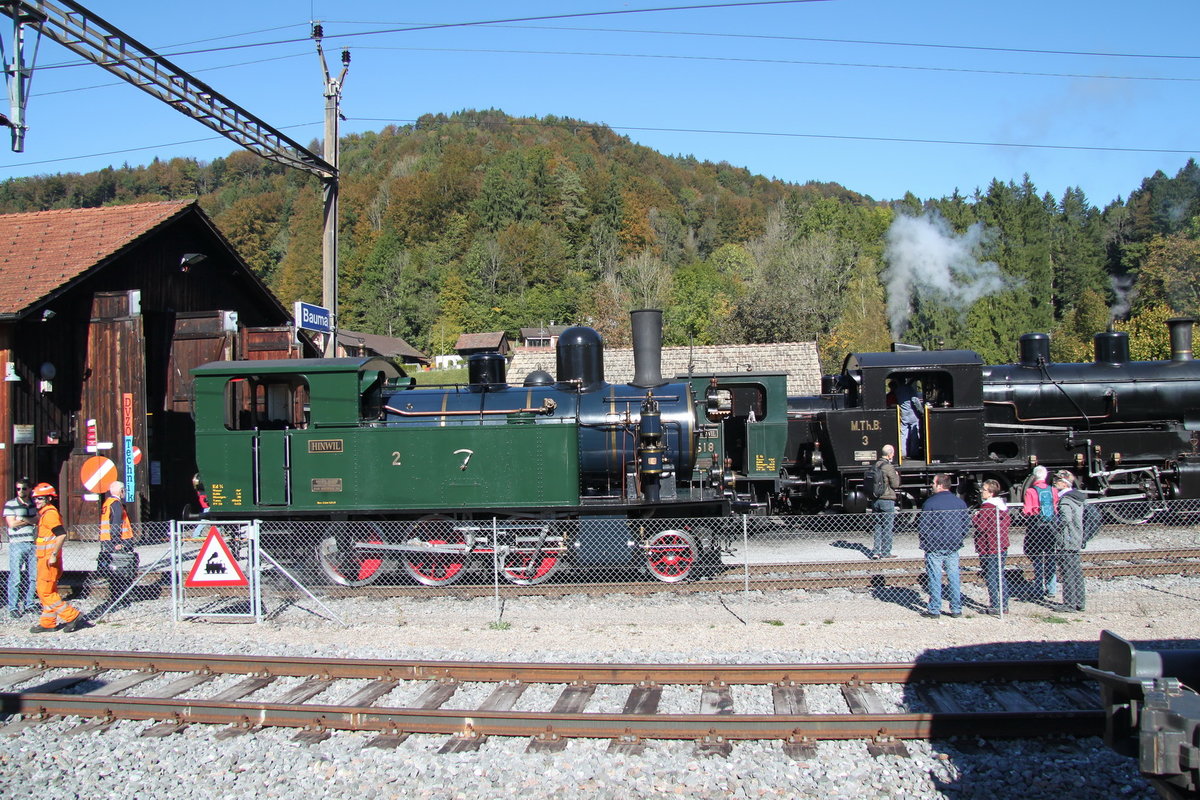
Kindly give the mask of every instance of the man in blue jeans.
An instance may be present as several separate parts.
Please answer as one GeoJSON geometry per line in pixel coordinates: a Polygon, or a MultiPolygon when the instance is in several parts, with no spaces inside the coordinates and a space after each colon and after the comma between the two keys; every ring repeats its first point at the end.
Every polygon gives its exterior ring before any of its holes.
{"type": "Polygon", "coordinates": [[[948,584],[948,597],[951,617],[962,617],[962,605],[959,552],[970,529],[970,516],[965,502],[951,491],[951,476],[945,473],[934,476],[931,495],[924,503],[917,523],[920,547],[924,551],[930,601],[922,616],[932,618],[941,617],[943,572],[948,584]]]}
{"type": "Polygon", "coordinates": [[[16,497],[8,501],[3,508],[8,532],[9,564],[7,586],[7,607],[10,618],[17,618],[27,611],[40,611],[41,606],[36,597],[36,534],[37,510],[31,499],[32,482],[27,478],[20,478],[16,484],[16,497]],[[23,603],[20,590],[23,574],[26,586],[23,603]]]}

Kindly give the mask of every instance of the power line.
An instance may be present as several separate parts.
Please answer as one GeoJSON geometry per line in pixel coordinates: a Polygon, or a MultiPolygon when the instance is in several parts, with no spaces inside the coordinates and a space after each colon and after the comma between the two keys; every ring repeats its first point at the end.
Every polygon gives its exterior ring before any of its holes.
{"type": "MultiPolygon", "coordinates": [[[[888,143],[945,145],[1067,151],[1141,153],[1195,155],[1200,149],[1147,148],[1086,145],[1039,144],[1033,143],[939,139],[788,132],[656,127],[573,122],[569,125],[574,129],[591,129],[653,133],[675,133],[709,135],[830,140],[888,143]]],[[[102,157],[219,140],[224,137],[216,136],[187,140],[13,164],[0,164],[0,169],[15,168],[102,157]]],[[[351,117],[346,121],[361,122],[381,122],[391,124],[418,125],[419,119],[351,117]]],[[[504,121],[507,126],[565,127],[566,123],[546,123],[539,121],[510,120],[504,121]]],[[[318,121],[278,127],[284,130],[322,124],[318,121]]],[[[464,124],[460,119],[453,124],[464,124]]]]}
{"type": "MultiPolygon", "coordinates": [[[[310,52],[264,58],[190,70],[193,73],[208,72],[257,64],[303,57],[312,57],[310,52]]],[[[42,97],[65,94],[101,88],[129,85],[124,81],[116,81],[107,83],[96,84],[52,91],[36,92],[33,96],[42,97]]]]}
{"type": "Polygon", "coordinates": [[[1187,82],[1200,82],[1200,77],[1131,76],[986,69],[958,67],[922,66],[782,59],[656,54],[576,51],[511,50],[479,48],[441,48],[419,47],[361,46],[357,50],[387,50],[421,52],[475,53],[616,58],[626,58],[783,65],[835,67],[927,72],[943,72],[1028,77],[1136,81],[1187,82]]]}
{"type": "MultiPolygon", "coordinates": [[[[386,34],[468,27],[478,27],[495,26],[510,23],[620,15],[681,11],[707,10],[757,6],[790,5],[806,3],[831,2],[835,0],[748,0],[741,2],[671,6],[640,9],[627,9],[511,18],[451,23],[414,24],[406,27],[325,35],[324,40],[343,39],[386,34]]],[[[269,46],[309,41],[310,37],[306,37],[210,48],[159,53],[165,57],[210,53],[264,46],[269,46]]],[[[90,63],[86,61],[73,61],[47,65],[39,69],[75,67],[90,63]]]]}
{"type": "MultiPolygon", "coordinates": [[[[569,127],[581,130],[633,131],[643,133],[693,133],[708,136],[726,136],[804,139],[828,139],[840,142],[873,142],[891,144],[926,144],[966,146],[970,148],[1009,148],[1025,150],[1063,150],[1085,152],[1146,152],[1169,155],[1195,155],[1200,149],[1150,148],[1120,148],[1110,145],[1063,144],[1037,144],[1021,142],[981,142],[969,139],[925,139],[914,137],[855,136],[847,133],[800,133],[784,131],[749,131],[717,130],[713,128],[674,128],[637,125],[599,125],[592,122],[572,122],[569,127]]],[[[204,142],[213,142],[223,137],[205,137],[161,144],[155,144],[88,154],[12,164],[0,164],[0,169],[11,169],[110,156],[204,142]]],[[[418,125],[420,120],[389,118],[382,116],[353,116],[346,121],[355,122],[385,122],[390,125],[418,125]]],[[[553,122],[506,120],[504,125],[517,126],[562,127],[565,122],[553,122]]],[[[281,126],[281,130],[319,125],[320,121],[281,126]]],[[[455,124],[463,125],[459,119],[455,124]]]]}
{"type": "MultiPolygon", "coordinates": [[[[672,36],[730,38],[737,39],[769,40],[899,47],[974,51],[1042,55],[1057,55],[1079,57],[1103,57],[1149,59],[1200,60],[1200,55],[1131,53],[1096,51],[1081,51],[932,43],[874,40],[864,40],[795,36],[772,34],[746,34],[710,32],[553,26],[505,26],[497,25],[493,27],[509,27],[535,30],[648,34],[672,36]]],[[[384,23],[355,23],[351,21],[338,21],[344,24],[388,24],[384,23]]]]}
{"type": "MultiPolygon", "coordinates": [[[[662,133],[678,133],[735,136],[775,137],[895,143],[951,145],[1075,151],[1090,151],[1177,154],[1193,154],[1200,152],[1200,148],[1192,149],[1146,148],[1106,146],[1041,144],[1012,142],[933,139],[906,137],[861,136],[857,135],[708,129],[654,127],[573,122],[569,126],[578,129],[594,129],[662,133]]],[[[352,122],[381,122],[407,124],[418,124],[417,120],[379,118],[351,117],[352,122]]],[[[507,120],[505,125],[522,126],[565,127],[568,123],[546,123],[538,121],[527,122],[507,120]]],[[[456,120],[454,124],[463,124],[462,120],[456,120]]]]}
{"type": "MultiPolygon", "coordinates": [[[[178,146],[223,140],[227,137],[217,135],[173,142],[133,147],[87,154],[82,154],[42,160],[0,165],[0,169],[5,169],[56,163],[137,152],[160,149],[165,149],[178,146]]],[[[323,121],[300,123],[276,127],[280,130],[284,130],[321,125],[323,121]]]]}

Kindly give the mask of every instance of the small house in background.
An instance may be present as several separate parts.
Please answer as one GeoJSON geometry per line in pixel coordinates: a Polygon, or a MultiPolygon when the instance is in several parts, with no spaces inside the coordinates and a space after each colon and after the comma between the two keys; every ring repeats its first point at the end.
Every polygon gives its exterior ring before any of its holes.
{"type": "Polygon", "coordinates": [[[317,356],[311,345],[296,340],[290,314],[247,265],[194,200],[0,215],[0,360],[6,377],[0,387],[0,487],[7,493],[19,475],[56,485],[67,526],[94,524],[98,518],[98,492],[116,476],[127,484],[127,506],[135,522],[178,518],[196,504],[191,368],[211,361],[317,356]]]}
{"type": "Polygon", "coordinates": [[[519,332],[521,346],[535,348],[551,348],[555,347],[562,332],[566,330],[571,326],[552,324],[548,326],[521,328],[519,332]]]}
{"type": "Polygon", "coordinates": [[[460,335],[455,345],[455,351],[464,358],[475,353],[490,352],[497,352],[508,358],[511,352],[511,347],[506,332],[492,332],[460,335]]]}
{"type": "Polygon", "coordinates": [[[412,347],[402,338],[362,333],[345,330],[337,330],[337,352],[339,356],[361,357],[366,356],[379,356],[386,357],[405,365],[414,366],[419,369],[426,367],[431,363],[430,357],[412,347]]]}

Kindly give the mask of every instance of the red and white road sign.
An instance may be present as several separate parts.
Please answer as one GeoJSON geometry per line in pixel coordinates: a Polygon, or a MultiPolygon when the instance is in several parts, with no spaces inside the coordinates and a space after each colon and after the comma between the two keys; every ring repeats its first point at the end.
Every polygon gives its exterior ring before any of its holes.
{"type": "Polygon", "coordinates": [[[248,587],[248,580],[238,564],[224,539],[216,526],[212,526],[187,578],[184,585],[191,588],[206,587],[248,587]]]}
{"type": "Polygon", "coordinates": [[[132,459],[134,464],[140,464],[142,457],[142,452],[139,447],[135,446],[132,449],[132,459]]]}
{"type": "Polygon", "coordinates": [[[110,486],[117,478],[117,470],[113,461],[103,456],[93,456],[84,461],[80,470],[80,479],[85,489],[89,492],[102,493],[107,492],[110,486]]]}

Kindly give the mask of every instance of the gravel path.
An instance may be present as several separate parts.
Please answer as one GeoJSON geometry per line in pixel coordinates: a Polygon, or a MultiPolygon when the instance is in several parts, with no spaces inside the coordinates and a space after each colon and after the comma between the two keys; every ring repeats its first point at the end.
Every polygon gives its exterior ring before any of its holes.
{"type": "MultiPolygon", "coordinates": [[[[606,742],[571,742],[561,754],[526,754],[524,740],[492,739],[475,753],[436,755],[444,736],[413,736],[395,750],[362,749],[369,736],[339,733],[318,744],[294,744],[292,732],[278,730],[216,742],[209,728],[195,726],[165,739],[137,738],[150,723],[119,723],[104,733],[64,738],[73,721],[55,721],[0,738],[0,798],[41,798],[50,789],[56,798],[393,798],[799,798],[1062,798],[1154,798],[1132,762],[1108,751],[1100,741],[942,741],[908,744],[911,757],[871,757],[859,742],[820,743],[816,759],[793,761],[774,743],[738,743],[729,758],[697,756],[692,743],[651,742],[641,756],[609,755],[606,742]]],[[[139,602],[76,634],[28,634],[31,616],[0,625],[0,646],[392,658],[607,662],[654,661],[818,662],[1091,657],[1103,628],[1133,640],[1200,648],[1195,623],[1200,581],[1137,578],[1088,585],[1088,613],[1068,616],[1014,600],[1012,614],[1001,620],[968,611],[962,619],[923,620],[907,598],[878,599],[867,592],[785,592],[768,595],[524,598],[507,602],[499,625],[493,600],[344,599],[329,605],[350,627],[326,620],[312,601],[296,602],[261,625],[196,621],[174,624],[166,601],[139,602]]],[[[624,695],[601,686],[587,708],[594,711],[618,710],[624,695]]],[[[548,707],[555,693],[534,686],[517,705],[530,710],[548,707]]],[[[664,706],[697,702],[699,692],[664,692],[664,706]]],[[[736,691],[735,708],[751,711],[762,701],[754,692],[736,691]]],[[[447,706],[461,707],[481,699],[469,684],[447,706]]],[[[399,689],[380,703],[412,699],[399,689]]],[[[814,691],[814,711],[826,702],[814,691]]]]}

